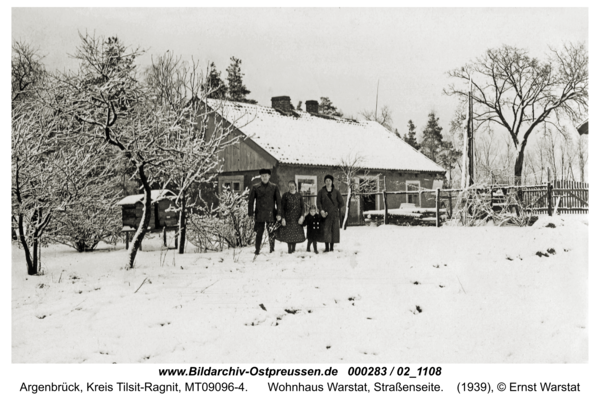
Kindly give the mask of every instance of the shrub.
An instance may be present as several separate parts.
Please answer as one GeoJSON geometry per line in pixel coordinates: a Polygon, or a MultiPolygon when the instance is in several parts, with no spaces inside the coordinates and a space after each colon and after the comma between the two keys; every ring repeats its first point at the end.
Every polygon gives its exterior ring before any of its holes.
{"type": "Polygon", "coordinates": [[[120,207],[116,205],[117,200],[113,197],[103,197],[95,199],[88,199],[84,202],[73,206],[68,209],[56,214],[56,218],[53,233],[51,241],[67,245],[81,252],[93,251],[101,241],[111,244],[116,244],[122,227],[120,207]]]}
{"type": "Polygon", "coordinates": [[[252,243],[254,231],[254,220],[247,215],[248,207],[248,190],[238,194],[225,188],[219,197],[219,207],[204,207],[191,213],[189,217],[188,240],[202,251],[221,251],[225,248],[235,248],[247,246],[252,243]]]}
{"type": "Polygon", "coordinates": [[[532,219],[531,213],[525,209],[525,208],[516,188],[503,189],[505,190],[500,200],[494,198],[490,192],[490,188],[486,186],[476,184],[462,191],[458,195],[454,212],[452,219],[452,224],[456,225],[473,226],[480,226],[485,224],[491,220],[497,226],[510,225],[523,226],[527,226],[532,219]]]}

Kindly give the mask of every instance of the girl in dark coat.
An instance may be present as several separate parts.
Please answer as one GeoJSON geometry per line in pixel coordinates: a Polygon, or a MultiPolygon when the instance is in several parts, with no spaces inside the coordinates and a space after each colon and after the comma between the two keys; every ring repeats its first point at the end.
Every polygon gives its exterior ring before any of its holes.
{"type": "Polygon", "coordinates": [[[289,191],[284,194],[281,199],[282,213],[282,226],[278,231],[276,238],[280,241],[288,243],[288,253],[293,253],[295,250],[296,243],[301,243],[305,241],[304,231],[302,227],[302,224],[304,220],[304,202],[301,194],[296,191],[296,183],[293,181],[289,181],[288,185],[289,191]]]}
{"type": "Polygon", "coordinates": [[[305,216],[303,226],[307,226],[307,237],[308,241],[307,248],[307,252],[310,252],[310,247],[312,243],[313,249],[316,254],[318,254],[317,247],[317,242],[322,242],[322,232],[321,227],[323,218],[318,214],[316,206],[311,205],[309,214],[305,216]]]}
{"type": "Polygon", "coordinates": [[[333,186],[333,176],[329,175],[325,175],[325,186],[321,189],[317,195],[317,206],[324,220],[322,227],[323,227],[323,240],[326,245],[325,252],[333,251],[334,243],[340,243],[340,222],[341,210],[344,206],[344,200],[339,191],[333,186]]]}

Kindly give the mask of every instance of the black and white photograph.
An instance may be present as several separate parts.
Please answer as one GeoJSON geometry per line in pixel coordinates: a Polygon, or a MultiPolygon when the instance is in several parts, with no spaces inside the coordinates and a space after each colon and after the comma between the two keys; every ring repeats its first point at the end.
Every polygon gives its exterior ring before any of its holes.
{"type": "MultiPolygon", "coordinates": [[[[514,364],[590,367],[592,313],[589,253],[590,184],[594,176],[589,155],[589,11],[588,7],[420,8],[221,8],[17,7],[10,8],[11,76],[11,178],[10,363],[26,370],[21,364],[111,365],[225,367],[241,365],[340,367],[412,366],[514,364]]],[[[580,386],[565,382],[552,391],[576,395],[580,386]]],[[[368,385],[343,391],[381,392],[368,385]]]]}

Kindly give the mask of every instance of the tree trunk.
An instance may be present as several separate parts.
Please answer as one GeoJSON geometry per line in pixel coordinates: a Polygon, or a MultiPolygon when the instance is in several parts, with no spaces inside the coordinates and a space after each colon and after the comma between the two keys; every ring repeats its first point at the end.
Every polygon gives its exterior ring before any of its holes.
{"type": "Polygon", "coordinates": [[[37,269],[38,273],[41,273],[42,271],[42,262],[41,264],[42,256],[42,249],[41,242],[38,242],[38,254],[37,269]]]}
{"type": "Polygon", "coordinates": [[[141,180],[144,192],[143,211],[141,221],[133,237],[127,265],[126,268],[131,270],[134,266],[135,259],[138,249],[141,249],[141,244],[150,222],[151,212],[151,206],[152,202],[151,197],[151,189],[146,175],[144,171],[143,165],[139,165],[137,168],[140,179],[141,180]]]}
{"type": "Polygon", "coordinates": [[[32,266],[28,273],[30,275],[34,275],[38,274],[38,253],[39,241],[36,234],[33,239],[32,250],[33,259],[32,260],[32,266]]]}
{"type": "Polygon", "coordinates": [[[348,188],[348,194],[346,200],[346,205],[344,217],[343,225],[343,230],[346,230],[347,228],[350,206],[352,194],[352,188],[351,184],[347,186],[348,188]]]}
{"type": "Polygon", "coordinates": [[[185,213],[186,203],[186,195],[184,191],[181,198],[181,208],[179,216],[179,242],[178,253],[183,254],[184,252],[186,228],[186,217],[185,213]]]}
{"type": "Polygon", "coordinates": [[[515,163],[514,176],[515,183],[513,183],[517,186],[521,185],[523,169],[525,153],[525,147],[526,146],[522,145],[518,153],[515,163]]]}
{"type": "Polygon", "coordinates": [[[18,222],[18,234],[19,240],[23,248],[25,255],[26,262],[28,275],[36,275],[37,271],[33,263],[30,250],[25,237],[25,231],[23,225],[23,215],[19,213],[17,224],[18,222]]]}
{"type": "Polygon", "coordinates": [[[29,270],[28,275],[35,275],[39,273],[38,268],[38,258],[39,236],[39,223],[41,220],[42,213],[41,215],[40,209],[36,209],[32,215],[31,224],[34,229],[33,233],[32,248],[32,265],[29,270]]]}

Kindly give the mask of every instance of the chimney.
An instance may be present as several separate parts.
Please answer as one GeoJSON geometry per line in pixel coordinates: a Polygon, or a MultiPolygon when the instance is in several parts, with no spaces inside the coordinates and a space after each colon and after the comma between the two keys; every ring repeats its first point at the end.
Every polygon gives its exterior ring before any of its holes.
{"type": "Polygon", "coordinates": [[[293,108],[291,102],[291,100],[289,96],[279,96],[275,97],[271,97],[272,107],[276,108],[285,112],[290,112],[293,108]]]}
{"type": "Polygon", "coordinates": [[[319,105],[318,101],[314,100],[308,100],[305,102],[306,106],[306,112],[317,114],[319,113],[319,105]]]}

